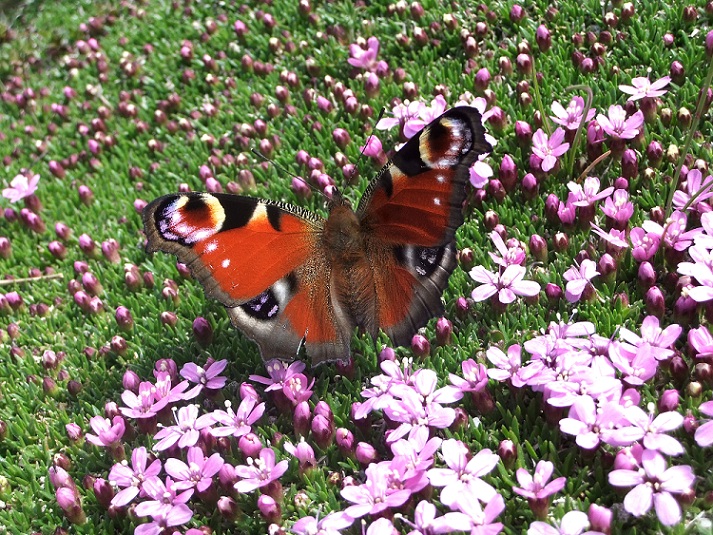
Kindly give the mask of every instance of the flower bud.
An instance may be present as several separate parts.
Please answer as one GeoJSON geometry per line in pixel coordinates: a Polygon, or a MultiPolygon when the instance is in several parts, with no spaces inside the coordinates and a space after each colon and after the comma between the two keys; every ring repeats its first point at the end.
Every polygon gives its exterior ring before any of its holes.
{"type": "Polygon", "coordinates": [[[280,521],[282,514],[280,506],[272,497],[265,494],[261,494],[257,501],[258,508],[267,522],[276,523],[280,521]]]}
{"type": "Polygon", "coordinates": [[[415,356],[420,357],[424,357],[430,354],[430,342],[422,335],[417,333],[412,337],[411,344],[411,349],[415,356]]]}
{"type": "Polygon", "coordinates": [[[194,336],[196,340],[201,346],[206,347],[212,343],[213,337],[213,330],[209,322],[203,317],[199,316],[194,321],[192,327],[194,336]]]}
{"type": "Polygon", "coordinates": [[[312,433],[315,441],[320,448],[324,449],[330,445],[333,439],[334,429],[333,425],[323,415],[319,414],[314,416],[312,420],[311,427],[312,433]]]}
{"type": "Polygon", "coordinates": [[[436,338],[438,345],[443,346],[448,345],[451,340],[453,329],[453,325],[451,321],[444,317],[442,317],[437,320],[436,325],[436,338]]]}
{"type": "Polygon", "coordinates": [[[474,85],[476,90],[481,92],[488,88],[491,78],[491,76],[487,68],[484,67],[477,71],[474,80],[474,85]]]}
{"type": "Polygon", "coordinates": [[[647,291],[645,297],[645,301],[647,313],[662,319],[665,312],[665,299],[662,292],[658,286],[651,286],[647,291]]]}
{"type": "Polygon", "coordinates": [[[295,407],[293,415],[293,424],[294,430],[297,436],[307,436],[310,428],[311,418],[311,413],[308,401],[302,401],[295,407]]]}
{"type": "Polygon", "coordinates": [[[591,504],[588,511],[588,517],[593,531],[597,531],[609,535],[611,532],[611,528],[613,517],[613,512],[608,508],[595,504],[591,504]]]}
{"type": "Polygon", "coordinates": [[[337,446],[344,456],[352,456],[355,452],[354,437],[353,433],[349,430],[345,428],[340,428],[336,430],[335,438],[337,446]]]}
{"type": "Polygon", "coordinates": [[[664,391],[659,400],[658,405],[659,412],[665,412],[676,411],[679,406],[679,394],[678,390],[674,389],[668,389],[664,391]]]}
{"type": "Polygon", "coordinates": [[[240,437],[238,444],[239,448],[245,457],[249,457],[254,458],[258,457],[260,452],[263,448],[262,444],[258,436],[251,432],[240,437]]]}
{"type": "Polygon", "coordinates": [[[512,469],[518,456],[517,448],[511,440],[505,439],[500,442],[497,452],[498,455],[507,469],[512,469]]]}
{"type": "Polygon", "coordinates": [[[364,442],[359,442],[356,447],[355,454],[356,460],[363,466],[367,466],[378,459],[378,454],[375,448],[371,444],[364,442]]]}
{"type": "Polygon", "coordinates": [[[216,501],[216,506],[218,510],[222,517],[228,520],[232,520],[236,519],[240,511],[239,507],[237,503],[232,497],[228,496],[222,496],[216,501]]]}
{"type": "Polygon", "coordinates": [[[542,237],[534,233],[530,238],[529,242],[529,246],[530,254],[536,259],[540,262],[546,263],[548,259],[548,246],[546,240],[542,237]]]}

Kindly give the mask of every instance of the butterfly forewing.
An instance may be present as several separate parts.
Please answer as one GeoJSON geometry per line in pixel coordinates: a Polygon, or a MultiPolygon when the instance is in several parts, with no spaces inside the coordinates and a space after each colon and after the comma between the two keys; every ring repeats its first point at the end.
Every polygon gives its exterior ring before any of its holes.
{"type": "Polygon", "coordinates": [[[372,230],[375,237],[389,243],[419,245],[427,247],[442,245],[451,241],[456,229],[463,223],[462,206],[466,193],[465,186],[469,177],[469,168],[481,154],[489,153],[491,148],[485,139],[480,113],[473,107],[456,107],[445,113],[412,138],[401,148],[370,185],[359,203],[358,213],[363,222],[372,230]]]}
{"type": "Polygon", "coordinates": [[[148,240],[147,249],[151,251],[160,250],[174,254],[189,267],[194,277],[202,283],[208,295],[217,299],[227,306],[236,306],[254,298],[304,263],[316,248],[321,222],[311,212],[285,209],[283,205],[248,197],[225,194],[185,193],[165,196],[150,203],[144,211],[144,223],[148,240]]]}

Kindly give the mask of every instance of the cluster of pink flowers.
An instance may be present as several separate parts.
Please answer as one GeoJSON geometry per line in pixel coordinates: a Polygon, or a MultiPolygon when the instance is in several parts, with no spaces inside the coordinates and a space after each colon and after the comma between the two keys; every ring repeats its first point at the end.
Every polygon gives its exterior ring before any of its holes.
{"type": "MultiPolygon", "coordinates": [[[[568,415],[560,419],[559,425],[562,433],[573,436],[579,448],[590,451],[606,446],[618,451],[616,467],[621,467],[610,474],[611,485],[626,486],[632,481],[644,486],[625,500],[624,507],[633,514],[640,515],[649,510],[653,498],[660,521],[667,526],[678,523],[682,515],[671,494],[692,493],[693,473],[690,466],[681,465],[668,469],[667,484],[652,491],[644,479],[627,476],[625,470],[633,470],[635,475],[641,468],[642,454],[650,463],[644,467],[651,481],[666,470],[664,455],[675,457],[685,452],[682,444],[669,434],[684,425],[684,417],[679,411],[678,392],[672,389],[663,394],[658,413],[640,408],[641,395],[637,389],[653,379],[661,362],[670,366],[674,355],[673,348],[683,329],[675,324],[662,328],[656,316],[646,316],[638,334],[626,329],[620,330],[620,340],[609,340],[596,334],[594,325],[589,322],[551,324],[547,332],[524,343],[524,348],[531,356],[525,364],[521,360],[520,345],[509,346],[507,356],[498,348],[490,348],[486,355],[495,367],[488,370],[488,377],[509,383],[512,388],[528,387],[543,394],[543,398],[552,410],[568,410],[568,415]],[[638,464],[625,464],[623,459],[630,459],[633,454],[638,464]]],[[[695,438],[701,445],[710,443],[712,431],[708,428],[695,438]]],[[[702,331],[694,331],[694,340],[702,331]]]]}

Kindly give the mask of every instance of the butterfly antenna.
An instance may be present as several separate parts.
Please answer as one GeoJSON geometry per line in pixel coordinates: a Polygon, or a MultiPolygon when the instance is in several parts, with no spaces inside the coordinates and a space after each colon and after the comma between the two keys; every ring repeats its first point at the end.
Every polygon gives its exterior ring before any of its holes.
{"type": "Polygon", "coordinates": [[[252,153],[263,160],[273,165],[275,168],[289,176],[302,182],[313,191],[318,194],[323,195],[325,194],[320,190],[311,184],[302,177],[295,174],[268,157],[262,153],[254,149],[250,149],[252,153]]]}

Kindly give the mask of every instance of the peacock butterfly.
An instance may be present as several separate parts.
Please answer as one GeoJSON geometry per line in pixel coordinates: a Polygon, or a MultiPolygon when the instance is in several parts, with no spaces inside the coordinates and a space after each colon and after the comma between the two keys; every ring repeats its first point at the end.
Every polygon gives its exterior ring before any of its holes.
{"type": "Polygon", "coordinates": [[[154,200],[142,212],[148,252],[160,250],[176,255],[202,284],[207,295],[220,301],[228,310],[232,323],[258,344],[263,359],[294,359],[302,343],[314,362],[349,359],[352,333],[359,326],[375,338],[381,328],[396,345],[405,345],[430,318],[444,313],[441,296],[456,265],[455,231],[463,222],[462,207],[471,164],[481,155],[492,150],[485,138],[481,115],[475,108],[463,106],[445,112],[410,139],[367,187],[355,212],[348,201],[336,191],[328,203],[329,214],[326,219],[291,204],[229,194],[193,193],[170,194],[154,200]]]}

